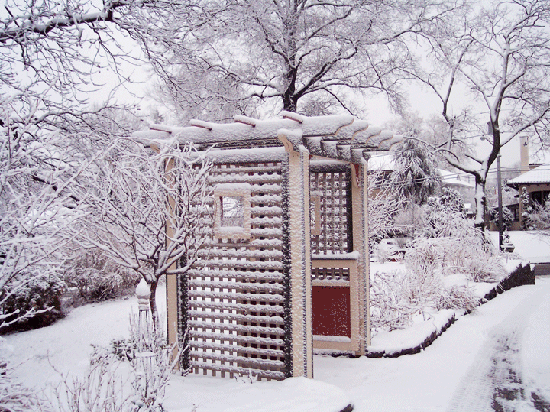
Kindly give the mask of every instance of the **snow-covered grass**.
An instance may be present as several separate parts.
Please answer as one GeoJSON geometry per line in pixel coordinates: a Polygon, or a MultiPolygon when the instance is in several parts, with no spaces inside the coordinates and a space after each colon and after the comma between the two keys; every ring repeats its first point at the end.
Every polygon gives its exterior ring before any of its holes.
{"type": "MultiPolygon", "coordinates": [[[[491,369],[492,356],[479,357],[490,345],[502,326],[512,319],[511,324],[518,329],[522,329],[522,322],[534,325],[531,330],[528,326],[522,340],[524,358],[534,361],[538,355],[547,360],[550,353],[548,341],[532,341],[531,338],[543,338],[548,332],[547,323],[539,323],[547,319],[549,307],[532,309],[522,321],[512,315],[534,298],[550,294],[550,280],[537,280],[537,285],[513,289],[477,309],[475,313],[461,318],[426,350],[416,355],[396,358],[373,359],[367,358],[354,359],[323,357],[315,357],[315,378],[345,388],[353,401],[357,411],[418,411],[475,410],[456,407],[455,398],[459,398],[467,407],[473,399],[478,410],[491,410],[492,397],[477,397],[476,393],[462,390],[475,370],[483,371],[482,376],[491,369]],[[545,353],[537,355],[536,348],[545,353]]],[[[548,395],[550,388],[550,363],[539,363],[536,368],[525,370],[526,364],[524,360],[522,372],[533,379],[533,385],[548,395]]]]}
{"type": "MultiPolygon", "coordinates": [[[[480,405],[493,399],[495,385],[519,385],[512,382],[496,382],[497,367],[513,367],[520,378],[528,400],[518,401],[528,405],[531,394],[550,400],[550,331],[546,325],[550,324],[550,279],[537,279],[537,285],[513,289],[477,309],[471,315],[457,318],[456,322],[430,346],[416,355],[381,359],[314,356],[314,380],[295,378],[280,382],[257,382],[244,377],[240,379],[226,379],[192,375],[185,377],[174,375],[168,388],[164,405],[170,412],[197,411],[317,411],[338,412],[352,402],[356,411],[422,411],[469,410],[463,405],[480,405]],[[522,348],[520,355],[510,356],[505,347],[522,348]],[[507,330],[516,340],[501,344],[507,330]],[[482,389],[471,387],[477,380],[482,389]],[[512,366],[501,359],[512,359],[512,366]]],[[[17,365],[16,376],[26,385],[37,391],[60,380],[59,373],[85,374],[92,345],[108,346],[113,339],[128,337],[129,331],[129,314],[137,309],[137,300],[133,297],[83,306],[75,309],[65,318],[46,328],[6,336],[11,362],[17,365]]],[[[419,345],[424,337],[440,330],[455,313],[450,310],[416,316],[413,328],[375,335],[370,349],[391,352],[419,345]]],[[[533,243],[527,249],[537,254],[547,253],[544,245],[540,246],[530,232],[521,232],[513,242],[519,247],[518,239],[533,243]]],[[[404,270],[401,262],[373,263],[370,272],[404,270]]],[[[451,275],[444,278],[445,286],[469,284],[463,275],[451,275]]],[[[160,287],[157,294],[161,313],[165,311],[165,289],[160,287]]],[[[493,284],[474,284],[477,296],[483,296],[493,284]]],[[[519,261],[510,261],[508,266],[515,267],[519,261]]]]}
{"type": "MultiPolygon", "coordinates": [[[[10,360],[17,365],[16,376],[26,385],[37,391],[59,382],[64,374],[75,374],[82,377],[86,372],[93,345],[109,346],[112,339],[127,338],[129,334],[129,314],[138,311],[137,301],[135,297],[82,306],[71,311],[67,317],[48,327],[6,336],[10,360]]],[[[249,379],[224,379],[192,375],[185,377],[174,375],[168,388],[164,405],[171,412],[191,412],[195,406],[197,412],[240,411],[301,411],[338,412],[350,404],[350,398],[343,390],[331,384],[303,378],[290,379],[282,382],[255,382],[251,384],[249,379]]],[[[165,312],[165,289],[163,285],[157,291],[160,314],[165,312]]]]}

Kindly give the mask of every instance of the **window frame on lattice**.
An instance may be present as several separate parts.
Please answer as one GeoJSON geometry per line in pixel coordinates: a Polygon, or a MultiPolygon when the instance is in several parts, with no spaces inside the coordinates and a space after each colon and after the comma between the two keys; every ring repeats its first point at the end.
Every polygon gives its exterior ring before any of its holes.
{"type": "Polygon", "coordinates": [[[244,183],[239,184],[227,183],[223,183],[215,185],[213,192],[215,206],[214,223],[214,237],[219,238],[236,240],[240,239],[244,240],[251,239],[251,196],[252,188],[250,184],[244,183]],[[223,197],[233,198],[242,197],[243,199],[242,203],[243,209],[243,222],[242,226],[237,226],[227,227],[222,224],[223,218],[223,197]]]}

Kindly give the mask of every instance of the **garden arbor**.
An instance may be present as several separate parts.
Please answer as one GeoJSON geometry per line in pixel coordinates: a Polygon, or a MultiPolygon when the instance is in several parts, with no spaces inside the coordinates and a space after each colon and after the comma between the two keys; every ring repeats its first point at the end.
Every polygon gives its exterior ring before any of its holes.
{"type": "Polygon", "coordinates": [[[212,190],[211,211],[203,211],[210,220],[211,236],[197,261],[185,275],[169,275],[167,280],[168,336],[170,342],[189,343],[181,358],[182,366],[198,373],[227,376],[254,374],[257,378],[278,379],[301,376],[313,377],[312,349],[325,349],[364,354],[370,339],[369,310],[369,258],[367,224],[367,160],[369,151],[388,150],[399,138],[348,115],[309,117],[283,112],[283,118],[262,120],[237,115],[233,124],[217,124],[191,120],[192,126],[183,128],[152,126],[150,130],[135,133],[134,137],[152,143],[175,138],[183,144],[192,143],[214,162],[209,182],[212,190]]]}

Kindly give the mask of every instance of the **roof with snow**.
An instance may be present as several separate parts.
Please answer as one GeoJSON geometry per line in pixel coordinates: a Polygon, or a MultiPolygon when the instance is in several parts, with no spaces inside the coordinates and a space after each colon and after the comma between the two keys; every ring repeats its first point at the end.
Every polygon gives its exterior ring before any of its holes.
{"type": "Polygon", "coordinates": [[[282,118],[261,120],[242,116],[234,116],[234,123],[222,124],[191,120],[190,127],[175,127],[155,125],[150,126],[150,130],[135,132],[133,137],[147,144],[152,144],[176,138],[181,144],[190,143],[196,144],[200,148],[215,146],[219,150],[226,149],[264,148],[283,145],[279,138],[284,136],[297,149],[301,146],[307,148],[312,155],[358,163],[369,157],[368,152],[388,150],[401,139],[389,131],[369,126],[367,122],[348,115],[336,115],[309,117],[282,111],[282,118]]]}
{"type": "Polygon", "coordinates": [[[441,177],[442,184],[446,186],[465,187],[473,188],[474,184],[471,183],[465,180],[464,181],[465,177],[463,173],[452,172],[441,169],[437,169],[441,177]]]}
{"type": "Polygon", "coordinates": [[[523,184],[541,184],[550,183],[550,164],[544,164],[529,171],[515,178],[508,181],[507,183],[509,186],[516,187],[523,184]]]}

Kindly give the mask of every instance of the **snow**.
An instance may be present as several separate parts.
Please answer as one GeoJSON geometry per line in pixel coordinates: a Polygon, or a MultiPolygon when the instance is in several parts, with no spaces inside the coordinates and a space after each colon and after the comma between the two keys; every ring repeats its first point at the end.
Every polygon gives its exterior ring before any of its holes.
{"type": "Polygon", "coordinates": [[[335,342],[350,343],[352,339],[346,336],[333,336],[317,335],[313,335],[313,339],[317,341],[331,342],[335,342]]]}
{"type": "Polygon", "coordinates": [[[294,378],[281,381],[247,383],[244,378],[239,381],[205,377],[182,378],[174,377],[167,391],[167,400],[164,405],[169,412],[185,412],[192,411],[195,406],[197,412],[279,412],[283,411],[310,412],[338,412],[348,405],[351,401],[344,391],[331,384],[305,378],[294,378]]]}
{"type": "Polygon", "coordinates": [[[451,172],[441,169],[437,169],[441,177],[443,185],[448,186],[456,186],[474,188],[474,184],[464,180],[469,178],[463,173],[451,172]]]}
{"type": "MultiPolygon", "coordinates": [[[[416,355],[396,358],[364,358],[352,359],[344,357],[314,356],[314,380],[295,378],[282,381],[255,381],[246,376],[236,379],[225,379],[192,375],[185,377],[174,375],[168,388],[164,405],[169,412],[189,412],[195,407],[196,412],[225,411],[303,411],[336,412],[353,402],[356,411],[428,411],[465,410],[470,401],[481,410],[491,410],[493,389],[491,381],[482,381],[486,375],[492,375],[493,361],[506,354],[497,344],[504,330],[516,331],[523,351],[521,357],[513,358],[529,393],[534,392],[550,399],[550,331],[547,326],[550,321],[550,278],[537,278],[537,284],[513,289],[480,307],[472,314],[460,318],[430,346],[416,355]],[[472,387],[469,382],[478,382],[479,386],[472,387]]],[[[46,328],[10,335],[6,339],[11,348],[12,358],[17,363],[24,362],[16,373],[28,385],[37,387],[60,378],[52,369],[50,363],[62,372],[80,373],[85,369],[91,348],[90,343],[108,345],[111,339],[127,335],[129,311],[137,309],[136,298],[83,306],[74,310],[64,319],[46,328]]],[[[446,321],[444,315],[433,320],[433,325],[439,326],[446,321]]],[[[158,303],[163,303],[163,288],[159,287],[158,303]]]]}
{"type": "MultiPolygon", "coordinates": [[[[252,190],[252,186],[248,183],[237,183],[231,182],[233,183],[217,183],[214,187],[214,192],[221,191],[250,191],[252,190]]],[[[212,181],[215,178],[211,178],[212,181]]]]}
{"type": "MultiPolygon", "coordinates": [[[[456,316],[456,322],[428,347],[416,355],[393,358],[353,358],[316,355],[314,359],[314,379],[296,378],[281,381],[257,381],[246,374],[236,379],[194,375],[183,377],[174,374],[167,390],[164,406],[169,412],[250,411],[301,411],[337,412],[352,403],[357,411],[455,411],[492,410],[494,402],[500,402],[515,410],[533,410],[530,400],[534,394],[548,402],[550,398],[550,301],[550,278],[538,277],[535,285],[524,286],[507,291],[465,316],[456,316]],[[521,387],[527,399],[502,399],[500,390],[516,390],[521,387]]],[[[70,312],[67,317],[46,328],[5,336],[10,361],[18,366],[16,376],[28,386],[39,389],[62,378],[58,372],[81,374],[85,371],[92,348],[91,344],[108,346],[112,339],[127,337],[129,325],[128,314],[137,311],[137,298],[124,299],[79,307],[70,312]]],[[[425,337],[442,329],[455,314],[453,310],[426,314],[411,329],[376,335],[369,350],[397,351],[403,347],[422,343],[425,337]]],[[[550,256],[550,246],[540,234],[529,232],[512,232],[511,237],[522,258],[550,256]]],[[[371,273],[382,270],[399,270],[403,263],[389,262],[385,264],[371,263],[371,273]]],[[[159,286],[157,298],[161,313],[165,312],[165,287],[159,286]]],[[[465,278],[453,275],[445,279],[446,285],[463,284],[465,278]]],[[[480,296],[492,284],[475,285],[480,296]]],[[[517,265],[518,260],[509,260],[510,266],[517,265]]]]}
{"type": "Polygon", "coordinates": [[[423,322],[415,323],[409,328],[400,330],[396,330],[389,332],[382,332],[376,335],[372,340],[372,344],[368,348],[369,352],[374,352],[383,353],[389,356],[400,353],[404,350],[415,348],[423,344],[428,337],[434,333],[440,334],[449,321],[456,316],[456,312],[452,310],[444,310],[428,316],[427,320],[423,322]]]}
{"type": "MultiPolygon", "coordinates": [[[[491,345],[505,324],[509,324],[519,330],[524,322],[533,323],[535,332],[524,333],[522,343],[532,337],[529,333],[536,334],[535,338],[545,338],[548,323],[539,323],[549,318],[548,305],[532,311],[518,311],[535,297],[541,297],[550,294],[550,279],[537,279],[537,284],[513,289],[480,307],[472,314],[460,318],[430,346],[416,355],[396,358],[363,358],[355,359],[315,356],[315,379],[334,384],[347,391],[357,411],[450,411],[492,410],[492,391],[484,394],[471,390],[465,390],[474,375],[483,377],[490,373],[494,356],[500,352],[491,345]],[[527,317],[514,316],[515,312],[527,317]]],[[[550,363],[540,363],[537,370],[528,371],[526,375],[533,379],[532,388],[540,388],[541,393],[546,393],[550,385],[550,363]]],[[[536,362],[535,355],[529,353],[533,346],[539,347],[544,354],[542,359],[548,359],[550,348],[547,341],[531,342],[524,349],[526,356],[536,362]]]]}
{"type": "MultiPolygon", "coordinates": [[[[509,231],[510,240],[515,247],[514,252],[515,255],[519,255],[522,259],[531,263],[543,263],[550,262],[550,235],[548,232],[538,231],[509,231]]],[[[495,245],[498,245],[498,232],[490,232],[491,239],[495,245]]]]}
{"type": "Polygon", "coordinates": [[[535,184],[550,183],[550,164],[544,164],[524,173],[521,175],[508,181],[507,185],[512,185],[515,187],[520,184],[535,184]]]}

